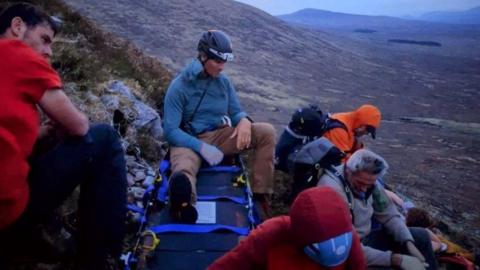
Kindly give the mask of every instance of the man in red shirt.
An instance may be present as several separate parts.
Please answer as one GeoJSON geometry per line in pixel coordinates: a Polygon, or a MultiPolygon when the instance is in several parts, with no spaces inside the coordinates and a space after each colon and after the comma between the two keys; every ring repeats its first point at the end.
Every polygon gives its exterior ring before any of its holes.
{"type": "Polygon", "coordinates": [[[66,199],[77,186],[81,186],[78,227],[79,261],[80,266],[89,269],[102,269],[107,256],[118,256],[121,251],[125,213],[126,172],[123,150],[116,133],[110,126],[104,125],[89,126],[88,118],[73,105],[62,89],[62,84],[58,74],[50,65],[48,61],[52,54],[51,46],[58,27],[54,20],[42,11],[31,5],[23,3],[16,3],[6,8],[0,15],[0,214],[0,255],[5,256],[18,241],[18,237],[31,230],[36,224],[41,223],[66,199]],[[65,135],[55,147],[43,153],[32,154],[35,142],[43,137],[52,134],[54,129],[62,131],[65,135]],[[38,108],[42,110],[53,125],[39,127],[39,115],[38,108]]]}

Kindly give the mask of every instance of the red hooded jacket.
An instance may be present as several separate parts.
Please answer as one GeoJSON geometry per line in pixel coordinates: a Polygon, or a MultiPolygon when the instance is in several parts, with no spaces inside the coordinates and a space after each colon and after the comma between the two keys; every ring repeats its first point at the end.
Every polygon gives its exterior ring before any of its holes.
{"type": "Polygon", "coordinates": [[[367,125],[377,128],[380,126],[381,114],[378,108],[372,105],[362,105],[356,110],[352,112],[337,113],[332,115],[331,118],[338,120],[346,126],[347,130],[340,128],[331,129],[324,134],[324,136],[331,141],[334,145],[347,154],[347,158],[357,150],[363,147],[363,145],[357,145],[354,130],[362,126],[367,125]]]}
{"type": "Polygon", "coordinates": [[[310,188],[300,193],[293,204],[289,216],[282,216],[273,218],[266,221],[250,233],[248,237],[241,241],[237,247],[213,263],[208,269],[212,270],[229,269],[233,270],[260,269],[284,270],[295,269],[352,269],[359,270],[366,269],[366,264],[358,236],[353,229],[349,211],[345,203],[333,189],[326,187],[320,188],[310,188]],[[304,254],[303,248],[309,244],[321,242],[347,232],[353,232],[353,242],[348,259],[342,264],[332,268],[326,268],[316,263],[304,254]]]}

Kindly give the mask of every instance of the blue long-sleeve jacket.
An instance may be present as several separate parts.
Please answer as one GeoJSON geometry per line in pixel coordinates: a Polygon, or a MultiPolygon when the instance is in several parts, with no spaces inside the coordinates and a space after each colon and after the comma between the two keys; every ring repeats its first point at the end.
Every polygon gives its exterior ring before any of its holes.
{"type": "Polygon", "coordinates": [[[197,138],[194,135],[213,130],[219,127],[222,123],[222,116],[228,116],[231,120],[233,126],[236,126],[241,119],[247,116],[240,106],[235,90],[229,79],[225,75],[221,74],[217,77],[213,78],[204,74],[202,65],[199,60],[195,59],[172,81],[167,91],[164,104],[164,126],[165,136],[170,145],[180,147],[187,147],[199,153],[202,142],[197,138]],[[186,122],[190,120],[193,135],[181,129],[182,120],[186,122]],[[205,95],[192,119],[192,115],[205,89],[207,89],[205,95]]]}

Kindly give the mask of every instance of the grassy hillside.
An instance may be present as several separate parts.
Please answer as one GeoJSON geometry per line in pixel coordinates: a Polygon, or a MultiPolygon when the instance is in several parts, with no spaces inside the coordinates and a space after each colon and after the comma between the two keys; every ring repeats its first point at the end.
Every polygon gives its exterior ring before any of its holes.
{"type": "MultiPolygon", "coordinates": [[[[97,88],[103,83],[112,79],[121,79],[138,85],[139,93],[150,103],[155,104],[157,108],[161,108],[164,93],[172,75],[154,58],[147,56],[129,42],[104,32],[93,23],[72,11],[60,1],[54,0],[39,0],[37,1],[23,1],[41,6],[50,14],[57,16],[62,19],[63,23],[61,30],[56,39],[52,64],[61,75],[64,83],[75,82],[81,91],[93,91],[94,95],[98,93],[97,88]]],[[[0,0],[1,6],[15,1],[0,0]]]]}

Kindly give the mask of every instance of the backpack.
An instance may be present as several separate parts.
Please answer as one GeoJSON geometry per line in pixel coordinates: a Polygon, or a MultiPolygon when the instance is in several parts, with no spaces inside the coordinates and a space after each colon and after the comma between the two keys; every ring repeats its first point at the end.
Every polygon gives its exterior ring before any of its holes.
{"type": "Polygon", "coordinates": [[[308,107],[297,109],[292,116],[291,120],[281,135],[275,149],[275,168],[284,172],[289,173],[292,169],[291,163],[289,163],[289,156],[293,154],[297,151],[304,145],[321,137],[328,131],[335,128],[342,128],[347,131],[346,126],[341,122],[335,119],[330,118],[330,114],[324,113],[315,106],[308,107]]]}
{"type": "Polygon", "coordinates": [[[440,263],[446,266],[446,269],[469,270],[474,270],[475,268],[474,264],[470,261],[468,260],[464,257],[459,254],[441,254],[438,259],[440,263]]]}
{"type": "Polygon", "coordinates": [[[345,155],[342,151],[332,144],[328,139],[321,137],[302,146],[300,149],[289,156],[289,163],[292,164],[290,174],[292,175],[293,181],[292,190],[289,201],[292,202],[300,192],[308,188],[316,186],[320,178],[326,170],[329,170],[336,175],[341,176],[334,167],[341,164],[341,162],[345,155]]]}

